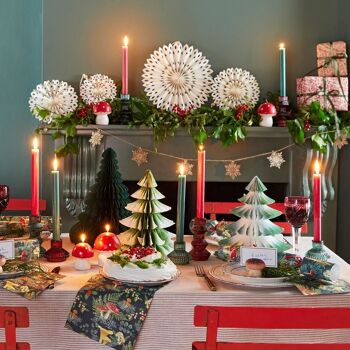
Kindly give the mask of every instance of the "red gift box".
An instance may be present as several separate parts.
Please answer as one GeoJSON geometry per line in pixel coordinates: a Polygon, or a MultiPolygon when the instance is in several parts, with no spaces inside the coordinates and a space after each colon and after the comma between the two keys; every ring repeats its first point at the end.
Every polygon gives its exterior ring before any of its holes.
{"type": "Polygon", "coordinates": [[[317,59],[318,75],[324,77],[347,76],[347,64],[346,43],[343,41],[337,41],[331,42],[321,43],[317,45],[317,59]]]}
{"type": "Polygon", "coordinates": [[[297,102],[298,106],[311,104],[314,101],[319,101],[322,107],[328,109],[334,109],[338,111],[348,111],[348,78],[344,77],[339,78],[337,77],[325,77],[307,76],[302,78],[297,79],[297,102]]]}

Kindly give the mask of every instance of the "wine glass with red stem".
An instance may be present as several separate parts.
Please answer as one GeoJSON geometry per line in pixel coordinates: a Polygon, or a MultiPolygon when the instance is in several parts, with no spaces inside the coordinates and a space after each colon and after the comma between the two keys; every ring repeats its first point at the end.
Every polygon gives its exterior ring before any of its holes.
{"type": "Polygon", "coordinates": [[[296,253],[299,249],[299,239],[301,232],[302,227],[308,220],[310,212],[310,207],[311,207],[309,198],[305,196],[287,196],[284,201],[285,215],[288,221],[292,226],[292,231],[293,249],[296,253]]]}

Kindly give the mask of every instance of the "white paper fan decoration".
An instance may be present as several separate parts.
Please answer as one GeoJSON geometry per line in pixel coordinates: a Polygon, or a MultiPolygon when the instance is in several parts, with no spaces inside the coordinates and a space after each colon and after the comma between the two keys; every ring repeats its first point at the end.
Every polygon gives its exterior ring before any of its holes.
{"type": "Polygon", "coordinates": [[[150,100],[159,108],[171,111],[175,106],[179,106],[183,110],[198,108],[206,102],[211,91],[212,79],[212,70],[208,60],[202,53],[187,44],[182,45],[179,41],[168,45],[165,45],[154,52],[147,61],[143,70],[142,80],[145,91],[150,100]]]}
{"type": "Polygon", "coordinates": [[[222,71],[214,78],[214,83],[212,87],[213,104],[221,108],[227,107],[231,108],[235,108],[240,105],[246,104],[252,107],[258,102],[260,91],[259,85],[255,77],[247,71],[239,68],[229,68],[222,71]]]}
{"type": "Polygon", "coordinates": [[[53,114],[65,115],[75,110],[78,104],[78,97],[73,87],[69,85],[65,82],[56,80],[50,81],[45,81],[41,84],[37,85],[36,89],[32,91],[31,96],[29,100],[29,106],[32,113],[36,118],[46,123],[51,123],[53,114]],[[37,108],[49,110],[50,114],[43,119],[38,113],[37,108]]]}
{"type": "Polygon", "coordinates": [[[80,94],[83,100],[88,104],[95,103],[108,100],[109,99],[114,99],[116,95],[117,89],[116,91],[116,86],[112,79],[105,75],[100,74],[96,74],[89,77],[84,80],[80,86],[80,94]]]}

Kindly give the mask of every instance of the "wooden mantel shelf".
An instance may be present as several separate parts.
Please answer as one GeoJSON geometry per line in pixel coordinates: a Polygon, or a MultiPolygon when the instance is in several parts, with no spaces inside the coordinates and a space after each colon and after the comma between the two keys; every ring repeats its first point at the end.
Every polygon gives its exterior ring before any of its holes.
{"type": "MultiPolygon", "coordinates": [[[[126,125],[112,125],[104,126],[91,125],[87,126],[77,126],[78,135],[90,135],[93,130],[94,132],[97,128],[107,132],[113,135],[124,136],[152,136],[153,134],[152,129],[143,127],[130,127],[126,125]]],[[[287,128],[283,127],[248,127],[247,129],[248,133],[247,137],[260,138],[291,138],[287,128]]],[[[182,136],[188,137],[189,135],[185,129],[180,129],[175,132],[175,136],[184,137],[182,136]]],[[[45,134],[51,134],[54,130],[48,130],[45,134]]]]}

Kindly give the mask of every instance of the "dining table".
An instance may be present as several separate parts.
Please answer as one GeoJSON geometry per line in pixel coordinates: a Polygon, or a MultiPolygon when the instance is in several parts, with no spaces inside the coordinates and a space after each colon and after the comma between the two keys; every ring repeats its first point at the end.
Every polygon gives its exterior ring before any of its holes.
{"type": "MultiPolygon", "coordinates": [[[[257,288],[227,284],[216,281],[217,291],[211,291],[204,278],[198,277],[195,272],[194,265],[200,265],[208,272],[217,265],[225,263],[212,254],[208,261],[191,261],[188,265],[178,266],[180,273],[176,279],[160,288],[156,293],[136,343],[135,350],[172,350],[191,349],[192,341],[205,339],[206,328],[194,327],[194,309],[195,305],[230,306],[265,306],[268,313],[268,307],[286,307],[285,317],[288,318],[288,308],[309,307],[321,308],[326,307],[342,307],[350,305],[350,294],[341,294],[305,296],[293,286],[281,288],[257,288]]],[[[101,271],[97,263],[97,253],[92,260],[92,268],[87,271],[78,271],[74,269],[74,256],[61,263],[49,263],[43,260],[42,264],[51,269],[60,265],[60,273],[66,277],[56,283],[53,289],[47,290],[34,300],[28,300],[14,293],[0,289],[0,306],[26,306],[29,311],[30,328],[18,328],[17,339],[29,343],[32,350],[100,350],[109,348],[64,327],[73,302],[78,291],[94,275],[101,271]]],[[[279,330],[274,329],[220,329],[218,335],[219,341],[288,343],[318,343],[321,338],[323,343],[343,343],[349,340],[349,329],[341,329],[296,330],[290,329],[279,330]]],[[[341,258],[326,248],[331,256],[330,260],[341,267],[340,278],[350,282],[350,266],[341,258]]],[[[311,247],[312,237],[302,237],[300,244],[300,255],[304,254],[311,247]]],[[[67,235],[63,235],[63,247],[70,252],[73,246],[67,235]]],[[[187,249],[190,249],[191,236],[185,236],[187,249]]],[[[4,337],[3,329],[0,329],[0,343],[4,337]]],[[[212,253],[217,247],[209,245],[209,249],[212,253]]],[[[48,247],[49,242],[45,241],[44,246],[48,247]]]]}

